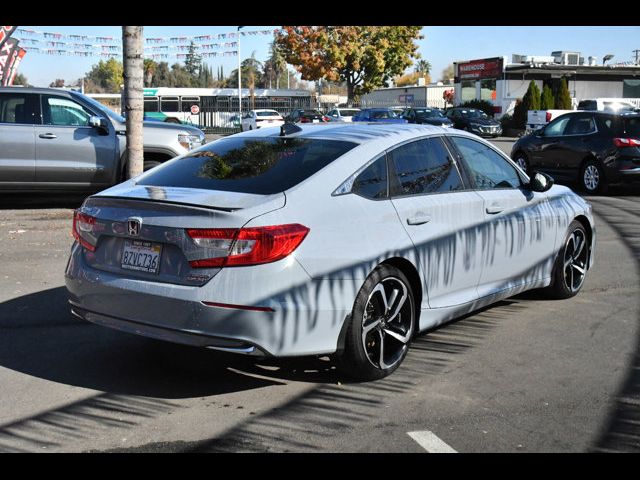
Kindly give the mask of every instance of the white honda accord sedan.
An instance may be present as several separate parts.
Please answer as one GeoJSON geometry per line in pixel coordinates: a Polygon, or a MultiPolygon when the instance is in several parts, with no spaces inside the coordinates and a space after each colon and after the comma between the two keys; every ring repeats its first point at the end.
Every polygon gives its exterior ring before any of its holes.
{"type": "Polygon", "coordinates": [[[288,125],[233,135],[205,145],[137,177],[88,198],[75,213],[73,228],[75,240],[65,273],[73,313],[90,322],[158,339],[250,355],[282,356],[333,355],[341,369],[359,379],[378,379],[390,374],[402,363],[414,335],[524,290],[538,289],[555,298],[568,298],[579,292],[594,258],[595,230],[590,204],[541,173],[530,178],[506,156],[482,139],[461,131],[421,125],[331,123],[322,125],[288,125]]]}

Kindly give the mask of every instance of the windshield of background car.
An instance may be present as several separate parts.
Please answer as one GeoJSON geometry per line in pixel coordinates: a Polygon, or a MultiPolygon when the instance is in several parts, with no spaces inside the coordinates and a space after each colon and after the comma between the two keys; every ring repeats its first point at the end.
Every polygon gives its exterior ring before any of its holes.
{"type": "Polygon", "coordinates": [[[280,116],[280,114],[276,111],[258,111],[254,113],[256,113],[256,116],[261,117],[265,117],[280,116]]]}
{"type": "Polygon", "coordinates": [[[370,113],[370,118],[376,119],[397,118],[397,115],[391,110],[372,110],[370,113]]]}
{"type": "Polygon", "coordinates": [[[625,134],[635,138],[640,138],[640,117],[635,117],[631,118],[627,118],[624,120],[625,130],[625,134]]]}
{"type": "Polygon", "coordinates": [[[91,97],[83,96],[82,99],[86,102],[97,108],[99,112],[103,112],[107,114],[110,118],[120,123],[125,123],[125,119],[109,108],[91,97]]]}
{"type": "Polygon", "coordinates": [[[487,118],[488,116],[483,112],[479,110],[469,110],[465,112],[463,110],[463,115],[470,118],[487,118]]]}
{"type": "Polygon", "coordinates": [[[436,110],[420,109],[416,109],[415,111],[417,116],[427,118],[445,118],[440,111],[436,110]]]}
{"type": "Polygon", "coordinates": [[[258,138],[237,138],[229,137],[204,146],[172,161],[144,176],[137,184],[142,185],[193,188],[268,195],[284,191],[296,185],[314,174],[359,144],[336,140],[274,137],[258,138]]]}
{"type": "Polygon", "coordinates": [[[353,116],[360,112],[358,111],[360,110],[340,110],[341,117],[342,116],[353,116]]]}

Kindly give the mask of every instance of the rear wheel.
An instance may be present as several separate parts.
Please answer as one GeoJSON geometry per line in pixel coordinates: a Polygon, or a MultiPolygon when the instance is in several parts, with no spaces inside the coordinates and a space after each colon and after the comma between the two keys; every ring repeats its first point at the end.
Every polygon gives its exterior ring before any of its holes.
{"type": "Polygon", "coordinates": [[[585,280],[589,257],[588,246],[588,237],[584,227],[580,222],[574,220],[570,225],[562,248],[558,254],[554,267],[552,283],[545,291],[551,298],[565,299],[575,296],[581,289],[585,280]]]}
{"type": "Polygon", "coordinates": [[[581,170],[580,178],[582,187],[585,192],[591,194],[600,194],[605,192],[607,188],[607,184],[603,169],[600,166],[595,160],[591,159],[584,164],[581,170]]]}
{"type": "Polygon", "coordinates": [[[400,270],[389,265],[379,265],[369,276],[361,288],[356,298],[346,334],[345,349],[340,359],[340,368],[348,375],[359,380],[376,380],[387,376],[397,369],[404,359],[415,330],[416,317],[414,295],[407,278],[400,270]]]}

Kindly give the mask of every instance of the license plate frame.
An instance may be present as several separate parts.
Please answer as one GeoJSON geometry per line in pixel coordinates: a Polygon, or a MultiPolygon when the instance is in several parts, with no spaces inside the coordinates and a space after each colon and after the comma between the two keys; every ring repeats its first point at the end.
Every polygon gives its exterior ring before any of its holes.
{"type": "Polygon", "coordinates": [[[141,240],[124,240],[121,258],[121,269],[147,273],[156,275],[159,273],[162,250],[162,245],[158,243],[141,240]]]}

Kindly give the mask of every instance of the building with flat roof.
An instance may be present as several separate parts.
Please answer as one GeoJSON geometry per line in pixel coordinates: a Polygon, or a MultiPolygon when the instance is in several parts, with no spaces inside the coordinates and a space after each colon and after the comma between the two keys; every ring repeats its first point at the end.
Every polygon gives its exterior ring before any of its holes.
{"type": "Polygon", "coordinates": [[[454,84],[456,105],[472,100],[487,100],[493,104],[496,118],[506,114],[512,114],[517,100],[524,96],[532,79],[542,91],[544,85],[548,85],[555,95],[560,87],[561,78],[566,79],[574,107],[582,100],[602,97],[623,98],[640,107],[640,65],[631,63],[623,64],[606,64],[598,65],[596,57],[589,57],[585,60],[579,52],[557,51],[548,56],[513,55],[510,64],[506,56],[454,62],[454,84]]]}

